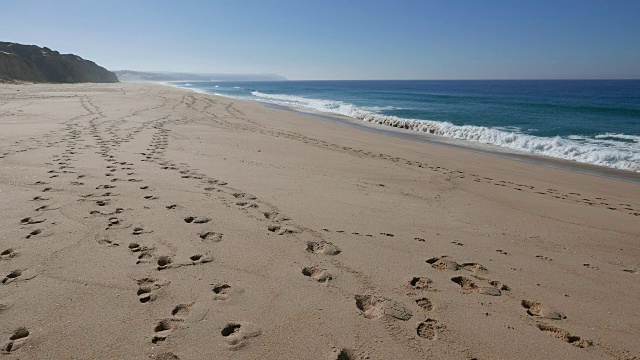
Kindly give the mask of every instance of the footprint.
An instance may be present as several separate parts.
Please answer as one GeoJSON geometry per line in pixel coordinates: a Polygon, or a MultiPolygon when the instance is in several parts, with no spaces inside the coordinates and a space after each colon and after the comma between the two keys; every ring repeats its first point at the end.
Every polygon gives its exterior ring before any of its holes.
{"type": "Polygon", "coordinates": [[[438,332],[441,328],[441,325],[439,325],[437,320],[428,318],[424,321],[418,324],[416,331],[418,336],[429,340],[433,340],[437,339],[438,332]]]}
{"type": "Polygon", "coordinates": [[[10,353],[15,351],[19,349],[27,339],[31,333],[25,328],[21,327],[16,329],[10,337],[8,342],[2,346],[2,353],[10,353]]]}
{"type": "Polygon", "coordinates": [[[265,211],[267,212],[263,212],[263,216],[267,219],[274,220],[272,219],[277,219],[279,214],[277,213],[279,212],[271,211],[265,211]]]}
{"type": "Polygon", "coordinates": [[[190,223],[201,224],[209,222],[211,219],[207,217],[196,217],[191,216],[184,218],[184,220],[186,223],[190,223]]]}
{"type": "Polygon", "coordinates": [[[355,295],[356,306],[362,313],[365,318],[370,319],[377,319],[386,316],[405,321],[410,319],[412,316],[412,312],[400,303],[378,295],[355,295]]]}
{"type": "Polygon", "coordinates": [[[142,250],[143,250],[142,246],[137,243],[133,242],[128,245],[129,250],[133,252],[138,252],[142,250]]]}
{"type": "Polygon", "coordinates": [[[38,235],[42,233],[42,230],[40,229],[37,229],[33,230],[24,238],[29,239],[34,236],[38,235]]]}
{"type": "Polygon", "coordinates": [[[144,230],[144,228],[140,227],[135,227],[133,230],[132,235],[140,235],[146,233],[150,233],[154,231],[148,230],[144,230]]]}
{"type": "Polygon", "coordinates": [[[302,274],[305,276],[310,277],[316,281],[322,283],[328,283],[333,278],[331,274],[325,269],[315,266],[310,267],[306,267],[302,269],[302,274]]]}
{"type": "Polygon", "coordinates": [[[463,263],[461,266],[463,269],[472,272],[486,272],[487,270],[485,267],[480,264],[476,263],[463,263]]]}
{"type": "Polygon", "coordinates": [[[117,247],[121,245],[107,238],[103,238],[105,237],[101,238],[100,238],[97,240],[98,244],[110,247],[117,247]]]}
{"type": "Polygon", "coordinates": [[[584,263],[583,266],[590,269],[596,270],[600,269],[596,266],[592,265],[588,263],[584,263]]]}
{"type": "Polygon", "coordinates": [[[183,318],[187,317],[190,311],[190,305],[186,304],[177,304],[171,312],[172,316],[183,318]]]}
{"type": "Polygon", "coordinates": [[[522,300],[521,304],[527,311],[528,315],[538,317],[555,320],[562,320],[567,318],[564,314],[552,308],[544,306],[538,302],[527,300],[522,300]]]}
{"type": "Polygon", "coordinates": [[[143,303],[151,302],[157,298],[156,292],[165,284],[156,279],[147,277],[148,278],[143,278],[136,280],[139,287],[137,293],[140,302],[143,303]]]}
{"type": "Polygon", "coordinates": [[[540,259],[548,261],[552,261],[552,259],[548,257],[541,255],[535,255],[535,257],[540,259]]]}
{"type": "Polygon", "coordinates": [[[9,284],[16,281],[24,281],[29,280],[35,277],[37,274],[27,271],[19,269],[15,269],[7,274],[0,282],[2,284],[9,284]]]}
{"type": "Polygon", "coordinates": [[[385,236],[389,237],[393,237],[395,236],[394,234],[382,232],[382,233],[379,234],[385,236]]]}
{"type": "Polygon", "coordinates": [[[434,269],[441,270],[451,270],[456,271],[460,269],[461,267],[459,264],[452,260],[448,259],[444,256],[442,257],[434,257],[426,260],[427,263],[431,264],[431,265],[434,269]]]}
{"type": "Polygon", "coordinates": [[[471,280],[466,277],[462,276],[456,276],[458,277],[453,277],[451,280],[459,285],[465,290],[474,290],[478,288],[476,284],[471,280]]]}
{"type": "Polygon", "coordinates": [[[350,349],[343,348],[338,350],[334,350],[332,355],[330,356],[330,360],[355,360],[364,358],[365,359],[371,358],[367,356],[365,357],[358,356],[354,351],[350,349]]]}
{"type": "Polygon", "coordinates": [[[0,260],[7,260],[12,258],[18,255],[18,253],[14,250],[11,247],[0,252],[0,260]]]}
{"type": "Polygon", "coordinates": [[[497,252],[504,255],[508,255],[509,254],[505,251],[501,249],[497,249],[496,252],[497,252]]]}
{"type": "Polygon", "coordinates": [[[206,241],[215,242],[219,242],[223,239],[223,234],[218,232],[206,231],[207,232],[202,232],[198,234],[201,240],[206,241]]]}
{"type": "Polygon", "coordinates": [[[237,349],[245,345],[248,339],[256,337],[261,334],[261,330],[255,325],[251,323],[245,322],[229,322],[221,329],[221,334],[225,342],[233,349],[237,349]]]}
{"type": "Polygon", "coordinates": [[[137,257],[136,264],[146,263],[151,262],[154,256],[153,255],[153,249],[147,249],[143,247],[140,251],[139,255],[137,257]]]}
{"type": "Polygon", "coordinates": [[[501,295],[501,290],[494,287],[478,287],[473,281],[468,278],[464,276],[458,276],[451,278],[451,280],[461,286],[464,290],[469,291],[473,291],[484,295],[499,296],[501,295]]]}
{"type": "Polygon", "coordinates": [[[117,186],[113,185],[106,184],[104,185],[100,185],[95,188],[97,189],[105,189],[114,188],[117,186]]]}
{"type": "Polygon", "coordinates": [[[108,223],[107,226],[110,227],[116,226],[121,224],[121,220],[115,217],[111,217],[108,219],[108,223]]]}
{"type": "Polygon", "coordinates": [[[578,336],[572,335],[568,332],[559,328],[551,326],[546,324],[539,323],[535,325],[539,328],[538,329],[553,337],[560,339],[564,341],[580,348],[585,348],[593,344],[591,340],[582,339],[578,336]]]}
{"type": "Polygon", "coordinates": [[[41,223],[45,221],[45,219],[39,219],[28,217],[27,217],[20,220],[21,224],[25,225],[29,225],[41,223]]]}
{"type": "Polygon", "coordinates": [[[171,257],[166,255],[162,255],[164,256],[160,256],[157,261],[157,269],[159,270],[163,270],[168,268],[171,267],[172,261],[171,257]]]}
{"type": "Polygon", "coordinates": [[[322,255],[336,255],[340,253],[341,249],[329,242],[325,241],[316,242],[318,241],[309,241],[307,244],[307,251],[311,253],[322,255]]]}
{"type": "Polygon", "coordinates": [[[407,286],[411,289],[416,290],[425,290],[430,288],[432,283],[432,280],[428,278],[424,277],[414,277],[408,282],[407,286]]]}
{"type": "Polygon", "coordinates": [[[494,288],[505,291],[510,291],[511,289],[510,287],[505,284],[502,284],[501,282],[493,280],[494,281],[489,281],[489,284],[493,286],[494,288]]]}
{"type": "Polygon", "coordinates": [[[231,294],[231,286],[227,283],[222,282],[220,283],[213,284],[212,292],[213,291],[214,293],[214,300],[228,300],[231,294]]]}
{"type": "Polygon", "coordinates": [[[173,319],[163,319],[155,326],[154,330],[155,334],[152,338],[152,343],[157,343],[166,340],[173,330],[175,326],[173,319]]]}
{"type": "Polygon", "coordinates": [[[276,233],[279,235],[292,234],[301,232],[300,231],[300,230],[296,228],[283,228],[277,227],[281,229],[276,233]]]}
{"type": "Polygon", "coordinates": [[[423,298],[416,299],[415,301],[418,306],[428,311],[432,311],[434,308],[434,306],[431,300],[423,297],[423,298]]]}
{"type": "Polygon", "coordinates": [[[196,254],[191,256],[188,258],[192,261],[191,265],[194,265],[208,263],[213,261],[213,258],[210,256],[205,256],[200,254],[196,254]]]}

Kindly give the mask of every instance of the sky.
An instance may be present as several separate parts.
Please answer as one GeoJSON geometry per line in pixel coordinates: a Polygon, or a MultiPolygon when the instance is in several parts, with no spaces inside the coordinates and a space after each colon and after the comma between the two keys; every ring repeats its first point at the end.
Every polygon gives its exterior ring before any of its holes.
{"type": "Polygon", "coordinates": [[[43,46],[65,53],[73,53],[112,70],[124,70],[227,73],[273,73],[295,79],[640,79],[640,0],[575,1],[571,0],[500,1],[494,0],[385,0],[171,0],[108,0],[55,0],[0,0],[0,40],[43,46]]]}

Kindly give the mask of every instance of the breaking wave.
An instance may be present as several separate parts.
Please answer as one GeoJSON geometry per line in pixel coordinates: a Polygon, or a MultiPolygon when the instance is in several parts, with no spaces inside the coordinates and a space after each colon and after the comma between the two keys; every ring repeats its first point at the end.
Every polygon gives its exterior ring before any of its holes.
{"type": "Polygon", "coordinates": [[[449,138],[499,146],[504,148],[536,154],[635,172],[640,172],[640,136],[607,133],[589,137],[577,136],[559,137],[542,137],[522,133],[519,129],[494,128],[470,125],[455,125],[448,122],[428,120],[409,119],[377,113],[389,108],[367,107],[359,107],[355,105],[339,101],[316,99],[280,94],[267,94],[252,90],[253,100],[291,107],[304,111],[323,112],[343,115],[371,123],[432,134],[449,138]]]}

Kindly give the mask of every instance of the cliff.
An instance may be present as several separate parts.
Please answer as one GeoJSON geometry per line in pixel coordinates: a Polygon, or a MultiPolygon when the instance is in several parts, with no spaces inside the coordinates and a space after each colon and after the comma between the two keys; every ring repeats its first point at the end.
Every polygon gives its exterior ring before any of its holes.
{"type": "Polygon", "coordinates": [[[0,80],[11,80],[35,82],[64,83],[95,82],[93,83],[119,82],[115,73],[109,71],[93,62],[72,54],[61,54],[46,47],[42,47],[5,42],[0,42],[0,80]]]}

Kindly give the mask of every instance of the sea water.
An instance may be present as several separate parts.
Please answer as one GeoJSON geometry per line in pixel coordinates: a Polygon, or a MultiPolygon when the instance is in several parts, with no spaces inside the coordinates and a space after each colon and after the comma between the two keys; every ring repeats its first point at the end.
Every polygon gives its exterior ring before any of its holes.
{"type": "Polygon", "coordinates": [[[362,121],[418,131],[449,138],[494,145],[513,150],[636,172],[640,172],[640,80],[514,80],[510,81],[289,81],[267,82],[175,82],[171,85],[208,93],[289,107],[301,111],[344,115],[362,121]]]}

